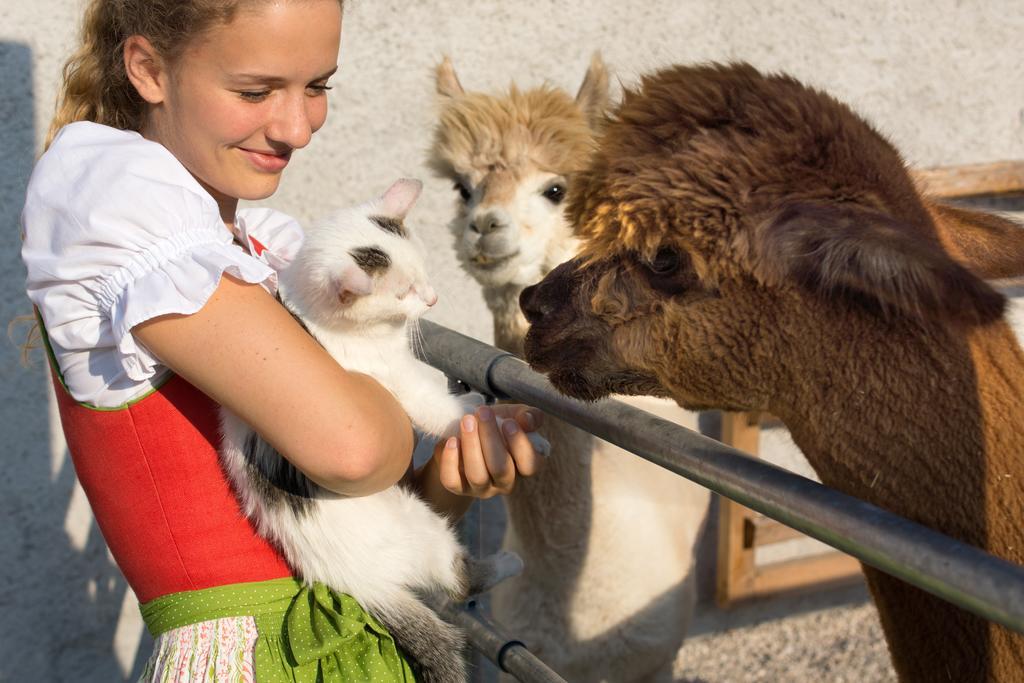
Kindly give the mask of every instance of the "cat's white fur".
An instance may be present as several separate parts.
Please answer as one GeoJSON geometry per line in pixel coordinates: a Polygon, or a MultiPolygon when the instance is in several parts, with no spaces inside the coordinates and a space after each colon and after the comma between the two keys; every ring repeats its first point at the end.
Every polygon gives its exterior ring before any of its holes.
{"type": "MultiPolygon", "coordinates": [[[[269,461],[280,457],[261,440],[254,446],[252,429],[224,409],[222,457],[247,515],[256,522],[259,533],[279,546],[298,575],[308,583],[319,581],[350,595],[388,627],[404,649],[419,661],[425,680],[458,680],[464,677],[457,632],[425,610],[418,597],[424,593],[442,593],[459,598],[481,581],[494,581],[519,570],[519,559],[509,553],[492,559],[489,567],[479,567],[459,544],[450,522],[432,510],[419,496],[398,485],[368,496],[348,497],[332,493],[305,480],[299,496],[268,487],[267,479],[253,469],[253,459],[269,461]]],[[[394,394],[420,432],[440,438],[453,434],[462,415],[480,402],[477,397],[452,397],[428,368],[411,353],[408,326],[437,300],[427,280],[421,243],[400,223],[420,193],[420,182],[400,179],[375,201],[339,212],[311,227],[294,261],[279,274],[283,300],[334,359],[347,369],[371,375],[394,394]],[[358,248],[377,247],[391,262],[378,272],[364,272],[351,253],[358,248]],[[402,234],[380,228],[370,217],[383,216],[396,220],[402,234]]]]}

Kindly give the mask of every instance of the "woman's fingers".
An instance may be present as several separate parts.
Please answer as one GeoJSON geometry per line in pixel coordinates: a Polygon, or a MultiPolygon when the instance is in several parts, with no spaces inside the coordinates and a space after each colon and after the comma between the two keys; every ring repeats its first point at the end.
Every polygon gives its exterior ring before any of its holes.
{"type": "Polygon", "coordinates": [[[513,419],[503,421],[502,428],[516,472],[522,476],[531,476],[537,472],[541,456],[537,453],[526,432],[519,428],[517,421],[513,419]]]}
{"type": "Polygon", "coordinates": [[[477,409],[479,435],[484,463],[489,475],[490,483],[501,493],[508,493],[514,484],[516,471],[515,466],[500,432],[493,410],[489,407],[484,406],[477,409]]]}
{"type": "Polygon", "coordinates": [[[518,405],[480,406],[475,413],[464,416],[460,422],[458,438],[450,437],[441,451],[439,475],[442,485],[453,493],[481,498],[489,498],[498,494],[508,494],[513,488],[517,476],[531,476],[537,471],[541,457],[535,450],[529,436],[543,418],[539,410],[518,405]]]}
{"type": "Polygon", "coordinates": [[[460,422],[460,437],[462,468],[470,489],[469,493],[473,495],[480,495],[490,486],[491,478],[485,463],[481,442],[479,426],[480,421],[476,415],[465,415],[460,422]]]}
{"type": "Polygon", "coordinates": [[[440,457],[439,477],[441,485],[453,493],[463,495],[469,492],[469,488],[462,471],[460,455],[459,442],[456,437],[449,437],[446,442],[443,451],[436,457],[440,457]]]}
{"type": "Polygon", "coordinates": [[[544,413],[538,409],[518,404],[499,404],[491,406],[497,415],[503,418],[515,419],[520,428],[527,432],[532,432],[538,429],[543,423],[544,413]]]}

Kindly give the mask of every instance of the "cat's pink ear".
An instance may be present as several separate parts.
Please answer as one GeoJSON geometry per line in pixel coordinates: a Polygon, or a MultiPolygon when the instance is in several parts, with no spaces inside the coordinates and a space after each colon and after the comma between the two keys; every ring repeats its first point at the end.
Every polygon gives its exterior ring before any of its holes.
{"type": "Polygon", "coordinates": [[[373,289],[373,279],[361,269],[353,258],[346,253],[342,258],[338,268],[334,271],[332,280],[339,302],[343,305],[348,305],[354,302],[357,298],[372,293],[373,289]]]}
{"type": "Polygon", "coordinates": [[[399,219],[403,219],[415,203],[422,190],[422,184],[420,180],[402,178],[396,181],[385,191],[380,200],[380,210],[385,215],[399,219]]]}

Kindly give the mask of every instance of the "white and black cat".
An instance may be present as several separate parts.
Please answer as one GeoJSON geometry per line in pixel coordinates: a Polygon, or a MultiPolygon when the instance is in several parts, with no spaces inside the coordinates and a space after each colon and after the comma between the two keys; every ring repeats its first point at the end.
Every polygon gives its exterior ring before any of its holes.
{"type": "MultiPolygon", "coordinates": [[[[296,573],[307,583],[318,581],[350,595],[387,628],[425,681],[459,682],[466,678],[462,631],[440,619],[419,597],[438,592],[458,601],[522,569],[519,558],[507,552],[475,561],[459,543],[449,522],[401,484],[369,496],[347,497],[320,488],[282,457],[251,428],[225,409],[222,413],[222,460],[247,515],[255,522],[259,533],[280,547],[296,573]]],[[[370,374],[393,393],[419,431],[441,438],[455,433],[459,419],[481,402],[478,396],[451,396],[410,349],[409,326],[437,300],[426,278],[422,245],[404,224],[404,217],[421,192],[419,181],[399,179],[377,200],[339,212],[310,228],[294,261],[279,274],[283,301],[318,342],[346,369],[370,374]]]]}

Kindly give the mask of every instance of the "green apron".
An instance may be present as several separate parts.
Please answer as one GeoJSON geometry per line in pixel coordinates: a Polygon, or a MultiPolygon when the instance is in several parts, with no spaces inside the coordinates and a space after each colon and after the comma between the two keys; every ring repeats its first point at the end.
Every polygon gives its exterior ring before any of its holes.
{"type": "Polygon", "coordinates": [[[155,637],[167,631],[192,624],[227,617],[254,616],[259,636],[255,652],[256,677],[259,683],[347,683],[371,681],[384,683],[414,681],[413,671],[388,632],[350,596],[333,591],[320,582],[309,587],[292,577],[252,583],[235,584],[162,596],[140,606],[143,618],[150,633],[155,637]]]}

